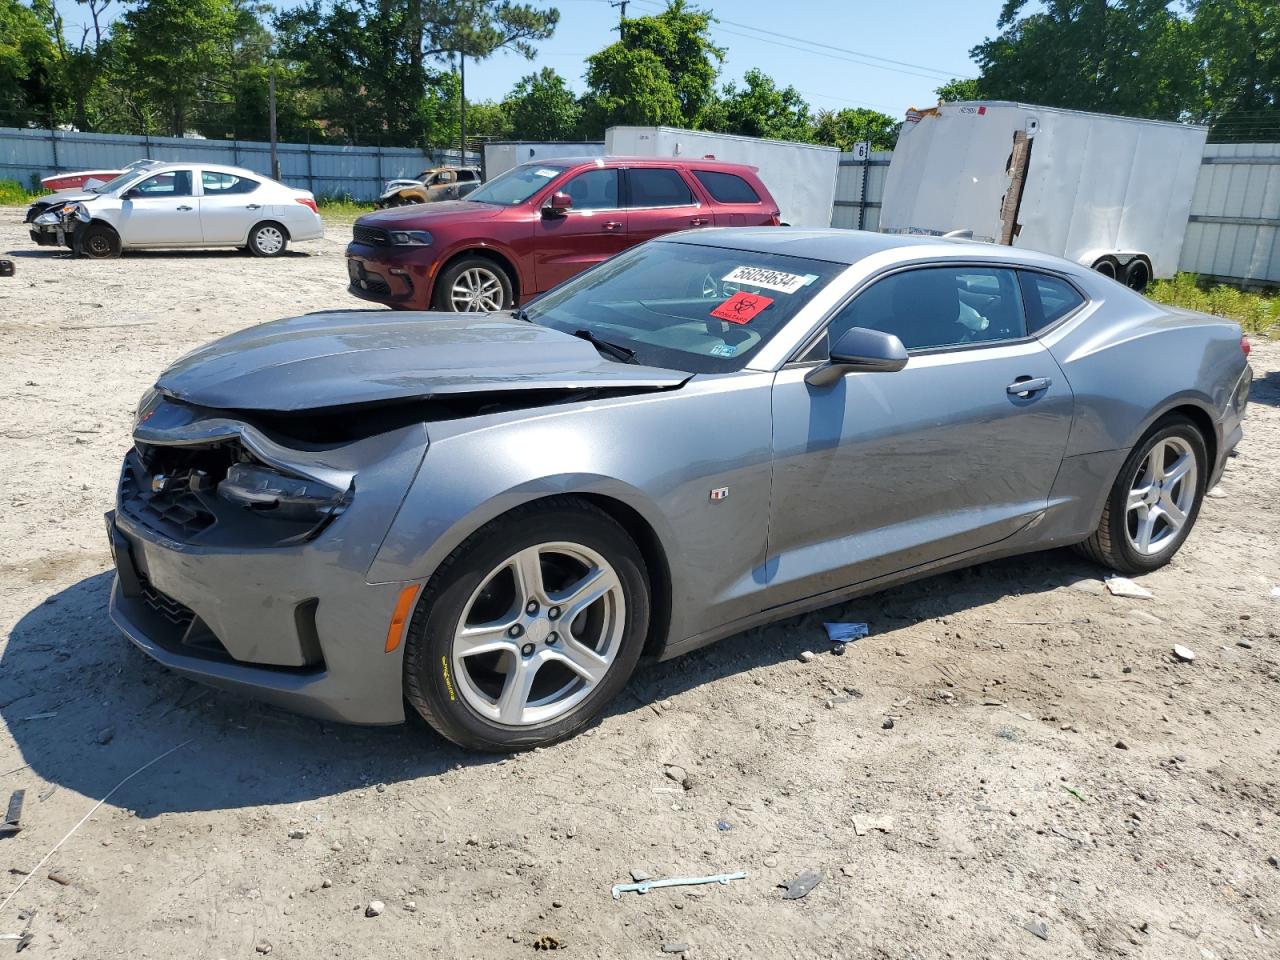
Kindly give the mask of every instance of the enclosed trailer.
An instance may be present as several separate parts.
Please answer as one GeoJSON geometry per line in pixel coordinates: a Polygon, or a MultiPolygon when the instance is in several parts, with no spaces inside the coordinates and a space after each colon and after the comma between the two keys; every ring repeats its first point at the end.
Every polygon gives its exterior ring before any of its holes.
{"type": "Polygon", "coordinates": [[[942,234],[971,231],[973,238],[1046,252],[1087,265],[1142,290],[1152,277],[1169,277],[1176,273],[1206,139],[1205,127],[1003,102],[946,103],[904,124],[886,178],[880,224],[883,232],[942,234]]]}
{"type": "Polygon", "coordinates": [[[648,127],[619,126],[606,130],[606,146],[608,155],[653,157],[710,158],[756,167],[764,184],[778,203],[782,222],[793,226],[826,227],[830,226],[839,164],[839,149],[832,147],[654,126],[648,127]]]}
{"type": "Polygon", "coordinates": [[[605,144],[601,141],[562,142],[514,141],[493,141],[485,144],[483,151],[483,175],[487,181],[521,164],[535,160],[546,160],[568,157],[593,157],[605,155],[605,144]]]}

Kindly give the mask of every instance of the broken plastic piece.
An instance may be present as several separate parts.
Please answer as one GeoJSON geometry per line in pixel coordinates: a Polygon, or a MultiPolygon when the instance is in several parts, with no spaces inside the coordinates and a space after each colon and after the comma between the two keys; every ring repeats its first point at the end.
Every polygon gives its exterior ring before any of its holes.
{"type": "Polygon", "coordinates": [[[1150,599],[1155,595],[1149,590],[1130,579],[1110,574],[1106,579],[1106,588],[1113,596],[1142,599],[1150,599]]]}
{"type": "Polygon", "coordinates": [[[791,900],[803,898],[822,881],[823,875],[822,871],[810,868],[803,871],[786,886],[786,890],[783,896],[783,900],[791,900]]]}
{"type": "Polygon", "coordinates": [[[867,623],[838,622],[825,622],[824,626],[832,642],[842,644],[862,639],[869,635],[869,627],[867,623]]]}
{"type": "Polygon", "coordinates": [[[629,884],[617,884],[612,887],[612,895],[615,900],[620,899],[623,892],[636,892],[644,895],[652,889],[664,887],[700,885],[715,883],[724,885],[733,880],[745,879],[748,875],[744,870],[733,873],[728,873],[701,877],[673,878],[658,880],[647,880],[642,882],[629,884]]]}
{"type": "Polygon", "coordinates": [[[0,824],[0,837],[11,836],[21,831],[20,820],[26,790],[20,789],[14,791],[11,796],[3,824],[0,824]]]}

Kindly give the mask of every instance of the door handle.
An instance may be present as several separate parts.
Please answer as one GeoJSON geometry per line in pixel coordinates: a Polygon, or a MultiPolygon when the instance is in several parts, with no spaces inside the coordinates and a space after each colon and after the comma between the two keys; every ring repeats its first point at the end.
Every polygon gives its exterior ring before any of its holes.
{"type": "Polygon", "coordinates": [[[623,226],[622,222],[616,221],[608,221],[603,224],[603,229],[607,231],[615,231],[621,229],[623,226]]]}
{"type": "Polygon", "coordinates": [[[701,217],[693,217],[690,222],[692,226],[701,226],[705,225],[709,222],[709,218],[701,217]]]}
{"type": "Polygon", "coordinates": [[[176,209],[179,211],[189,211],[193,209],[190,205],[179,205],[176,209]]]}
{"type": "Polygon", "coordinates": [[[256,210],[260,209],[260,205],[254,203],[246,205],[246,209],[252,210],[256,210]]]}
{"type": "Polygon", "coordinates": [[[1039,378],[1021,377],[1006,387],[1008,395],[1024,398],[1030,397],[1032,394],[1046,390],[1052,385],[1052,379],[1045,377],[1039,378]]]}

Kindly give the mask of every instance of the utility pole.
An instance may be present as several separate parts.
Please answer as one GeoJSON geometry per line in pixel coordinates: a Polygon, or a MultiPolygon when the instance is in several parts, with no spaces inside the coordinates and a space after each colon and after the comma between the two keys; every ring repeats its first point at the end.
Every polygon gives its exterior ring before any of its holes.
{"type": "Polygon", "coordinates": [[[459,53],[460,81],[460,149],[459,166],[465,166],[466,162],[466,110],[465,87],[465,53],[459,53]]]}
{"type": "Polygon", "coordinates": [[[269,126],[271,175],[273,179],[280,180],[280,169],[277,151],[276,87],[275,80],[275,70],[273,66],[269,74],[269,126]]]}
{"type": "Polygon", "coordinates": [[[620,38],[625,39],[625,29],[624,25],[626,17],[627,8],[630,0],[614,0],[609,5],[614,8],[620,8],[620,15],[619,28],[620,38]]]}

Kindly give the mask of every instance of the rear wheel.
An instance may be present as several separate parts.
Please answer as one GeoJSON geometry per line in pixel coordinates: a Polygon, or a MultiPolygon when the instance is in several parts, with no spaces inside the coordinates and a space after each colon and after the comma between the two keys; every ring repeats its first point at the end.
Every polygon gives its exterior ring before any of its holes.
{"type": "Polygon", "coordinates": [[[248,239],[248,250],[254,255],[260,257],[272,257],[280,255],[287,247],[288,239],[285,228],[275,222],[265,222],[257,225],[251,230],[248,239]]]}
{"type": "Polygon", "coordinates": [[[433,309],[452,312],[494,312],[514,307],[513,285],[505,270],[494,261],[483,257],[470,257],[458,261],[443,272],[436,283],[433,299],[433,309]]]}
{"type": "Polygon", "coordinates": [[[121,244],[119,236],[111,227],[101,223],[91,223],[74,233],[74,250],[87,257],[98,259],[118,257],[121,252],[121,244]]]}
{"type": "Polygon", "coordinates": [[[1092,265],[1092,269],[1112,279],[1118,279],[1121,274],[1121,270],[1119,262],[1115,257],[1109,255],[1100,258],[1092,265]]]}
{"type": "Polygon", "coordinates": [[[1191,421],[1180,415],[1170,415],[1157,423],[1130,454],[1114,483],[1095,534],[1078,546],[1081,553],[1095,561],[1125,573],[1146,573],[1166,564],[1183,544],[1198,517],[1209,469],[1207,450],[1202,434],[1191,421]]]}
{"type": "Polygon", "coordinates": [[[558,498],[520,508],[474,533],[441,566],[421,597],[406,639],[405,691],[412,705],[441,735],[466,748],[496,751],[526,750],[571,736],[593,720],[629,679],[643,648],[649,620],[649,593],[643,560],[633,541],[609,515],[574,498],[558,498]]]}
{"type": "Polygon", "coordinates": [[[1129,288],[1141,293],[1145,291],[1152,277],[1151,264],[1142,256],[1133,258],[1125,267],[1124,274],[1124,281],[1129,288]]]}

